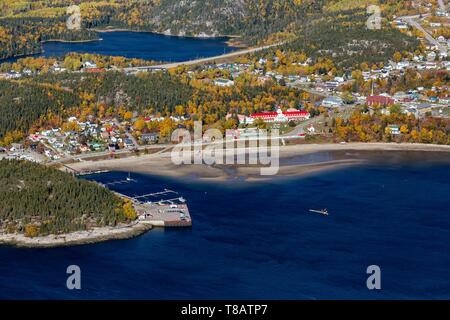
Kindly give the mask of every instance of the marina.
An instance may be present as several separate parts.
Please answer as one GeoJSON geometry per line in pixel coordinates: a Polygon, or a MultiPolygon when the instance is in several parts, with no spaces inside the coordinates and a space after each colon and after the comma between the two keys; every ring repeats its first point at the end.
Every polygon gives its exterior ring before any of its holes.
{"type": "MultiPolygon", "coordinates": [[[[131,200],[138,216],[138,223],[150,224],[154,227],[192,227],[192,220],[186,200],[176,191],[165,188],[161,191],[132,196],[113,190],[118,196],[131,200]]],[[[110,181],[106,181],[99,184],[106,188],[134,183],[134,184],[138,183],[138,180],[131,177],[129,172],[126,178],[110,181]]]]}

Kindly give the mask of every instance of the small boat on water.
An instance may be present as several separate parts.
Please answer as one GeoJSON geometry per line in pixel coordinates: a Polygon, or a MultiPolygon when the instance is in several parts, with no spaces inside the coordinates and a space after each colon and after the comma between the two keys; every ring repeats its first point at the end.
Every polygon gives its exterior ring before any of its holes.
{"type": "Polygon", "coordinates": [[[318,210],[310,209],[308,210],[311,212],[317,213],[328,216],[329,214],[327,209],[318,210]]]}

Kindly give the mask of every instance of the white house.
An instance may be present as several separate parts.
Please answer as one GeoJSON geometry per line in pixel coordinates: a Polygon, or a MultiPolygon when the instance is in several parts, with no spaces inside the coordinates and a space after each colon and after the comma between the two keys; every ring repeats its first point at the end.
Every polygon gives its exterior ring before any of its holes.
{"type": "Polygon", "coordinates": [[[97,66],[94,62],[88,61],[87,61],[83,63],[83,67],[87,69],[96,68],[97,68],[97,66]]]}
{"type": "Polygon", "coordinates": [[[329,96],[322,101],[322,105],[326,107],[338,107],[342,105],[343,105],[343,100],[341,97],[329,96]]]}
{"type": "Polygon", "coordinates": [[[218,80],[214,80],[214,84],[221,87],[230,87],[235,85],[234,81],[226,79],[216,79],[218,80]]]}

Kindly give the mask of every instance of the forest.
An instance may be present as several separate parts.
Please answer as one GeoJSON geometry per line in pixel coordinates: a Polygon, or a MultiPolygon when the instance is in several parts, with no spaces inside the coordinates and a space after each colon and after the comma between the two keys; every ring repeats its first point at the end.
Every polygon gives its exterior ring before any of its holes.
{"type": "Polygon", "coordinates": [[[18,132],[27,133],[33,124],[37,124],[40,119],[44,121],[47,116],[63,114],[64,111],[77,106],[81,103],[80,98],[72,93],[71,90],[66,89],[55,86],[50,87],[43,84],[27,83],[19,81],[14,81],[0,80],[0,108],[1,112],[0,123],[0,141],[8,133],[18,132]]]}
{"type": "Polygon", "coordinates": [[[450,122],[448,119],[432,118],[420,119],[410,115],[402,114],[399,107],[395,105],[390,108],[390,115],[384,115],[378,110],[371,114],[368,110],[356,110],[348,121],[341,118],[336,118],[333,126],[336,133],[336,137],[339,141],[354,142],[398,142],[419,143],[450,144],[450,122]],[[391,132],[390,125],[398,126],[401,134],[395,136],[391,132]]]}
{"type": "Polygon", "coordinates": [[[120,223],[128,222],[135,219],[136,215],[127,202],[106,189],[93,182],[78,179],[67,173],[48,167],[25,161],[9,160],[2,159],[0,165],[0,229],[7,233],[22,233],[30,237],[52,234],[58,234],[90,229],[94,227],[115,226],[120,223]]]}
{"type": "Polygon", "coordinates": [[[419,46],[419,41],[412,37],[406,35],[386,24],[382,24],[381,30],[371,30],[366,27],[366,23],[368,16],[364,9],[353,9],[355,10],[343,11],[338,15],[331,13],[314,16],[309,17],[307,22],[301,25],[294,40],[285,45],[286,49],[298,52],[302,51],[309,57],[316,59],[321,58],[327,58],[331,59],[335,62],[335,66],[340,69],[358,68],[359,65],[364,62],[370,65],[374,63],[384,62],[385,64],[392,57],[395,52],[402,51],[414,52],[419,46]]]}
{"type": "MultiPolygon", "coordinates": [[[[251,45],[267,42],[295,40],[293,47],[307,47],[311,49],[325,50],[329,47],[339,47],[339,57],[345,52],[344,39],[349,39],[349,32],[353,33],[359,41],[365,32],[361,25],[369,16],[365,11],[369,2],[365,0],[346,1],[324,0],[213,0],[196,1],[158,0],[141,1],[137,0],[79,1],[81,29],[69,30],[66,25],[68,17],[66,1],[59,0],[41,1],[22,1],[18,3],[11,0],[2,0],[0,4],[0,59],[15,56],[40,52],[40,42],[55,39],[74,41],[96,39],[97,35],[93,30],[97,28],[125,28],[140,31],[151,31],[175,35],[192,36],[205,35],[212,36],[227,35],[240,36],[239,41],[251,45]]],[[[389,51],[391,46],[404,41],[405,35],[398,39],[399,33],[391,34],[390,30],[378,30],[368,34],[372,39],[365,49],[371,49],[379,55],[389,55],[388,51],[372,49],[384,47],[389,51]]],[[[371,4],[379,4],[387,18],[409,6],[410,1],[405,1],[404,6],[399,6],[398,1],[390,0],[370,1],[371,4]]]]}
{"type": "MultiPolygon", "coordinates": [[[[102,74],[70,73],[52,74],[54,73],[43,74],[22,80],[0,80],[0,108],[4,116],[0,120],[0,144],[7,145],[29,133],[34,133],[40,128],[60,127],[68,116],[74,115],[84,119],[88,114],[102,118],[106,116],[118,116],[123,119],[126,112],[134,112],[142,116],[159,115],[165,117],[173,115],[184,116],[190,119],[188,126],[194,120],[201,120],[207,125],[225,126],[225,116],[229,113],[240,113],[249,115],[254,112],[271,110],[275,104],[297,108],[302,94],[300,90],[280,85],[273,81],[261,84],[254,76],[244,75],[236,79],[236,87],[224,88],[215,86],[206,75],[200,73],[193,79],[188,78],[184,71],[167,73],[145,73],[134,76],[128,76],[118,72],[107,72],[102,74]]],[[[235,127],[238,123],[227,123],[235,127]]],[[[172,126],[176,123],[165,123],[172,126]]]]}

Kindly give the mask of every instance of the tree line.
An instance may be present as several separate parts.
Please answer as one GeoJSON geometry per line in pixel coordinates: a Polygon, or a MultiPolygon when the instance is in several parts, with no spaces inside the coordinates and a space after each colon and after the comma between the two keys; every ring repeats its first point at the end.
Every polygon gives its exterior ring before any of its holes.
{"type": "Polygon", "coordinates": [[[66,233],[76,231],[89,229],[93,227],[114,226],[120,223],[129,221],[135,218],[134,212],[129,212],[128,204],[122,199],[107,189],[87,180],[78,179],[67,173],[51,168],[25,161],[7,160],[0,160],[0,167],[0,212],[0,229],[9,233],[24,233],[29,236],[66,233]]]}

